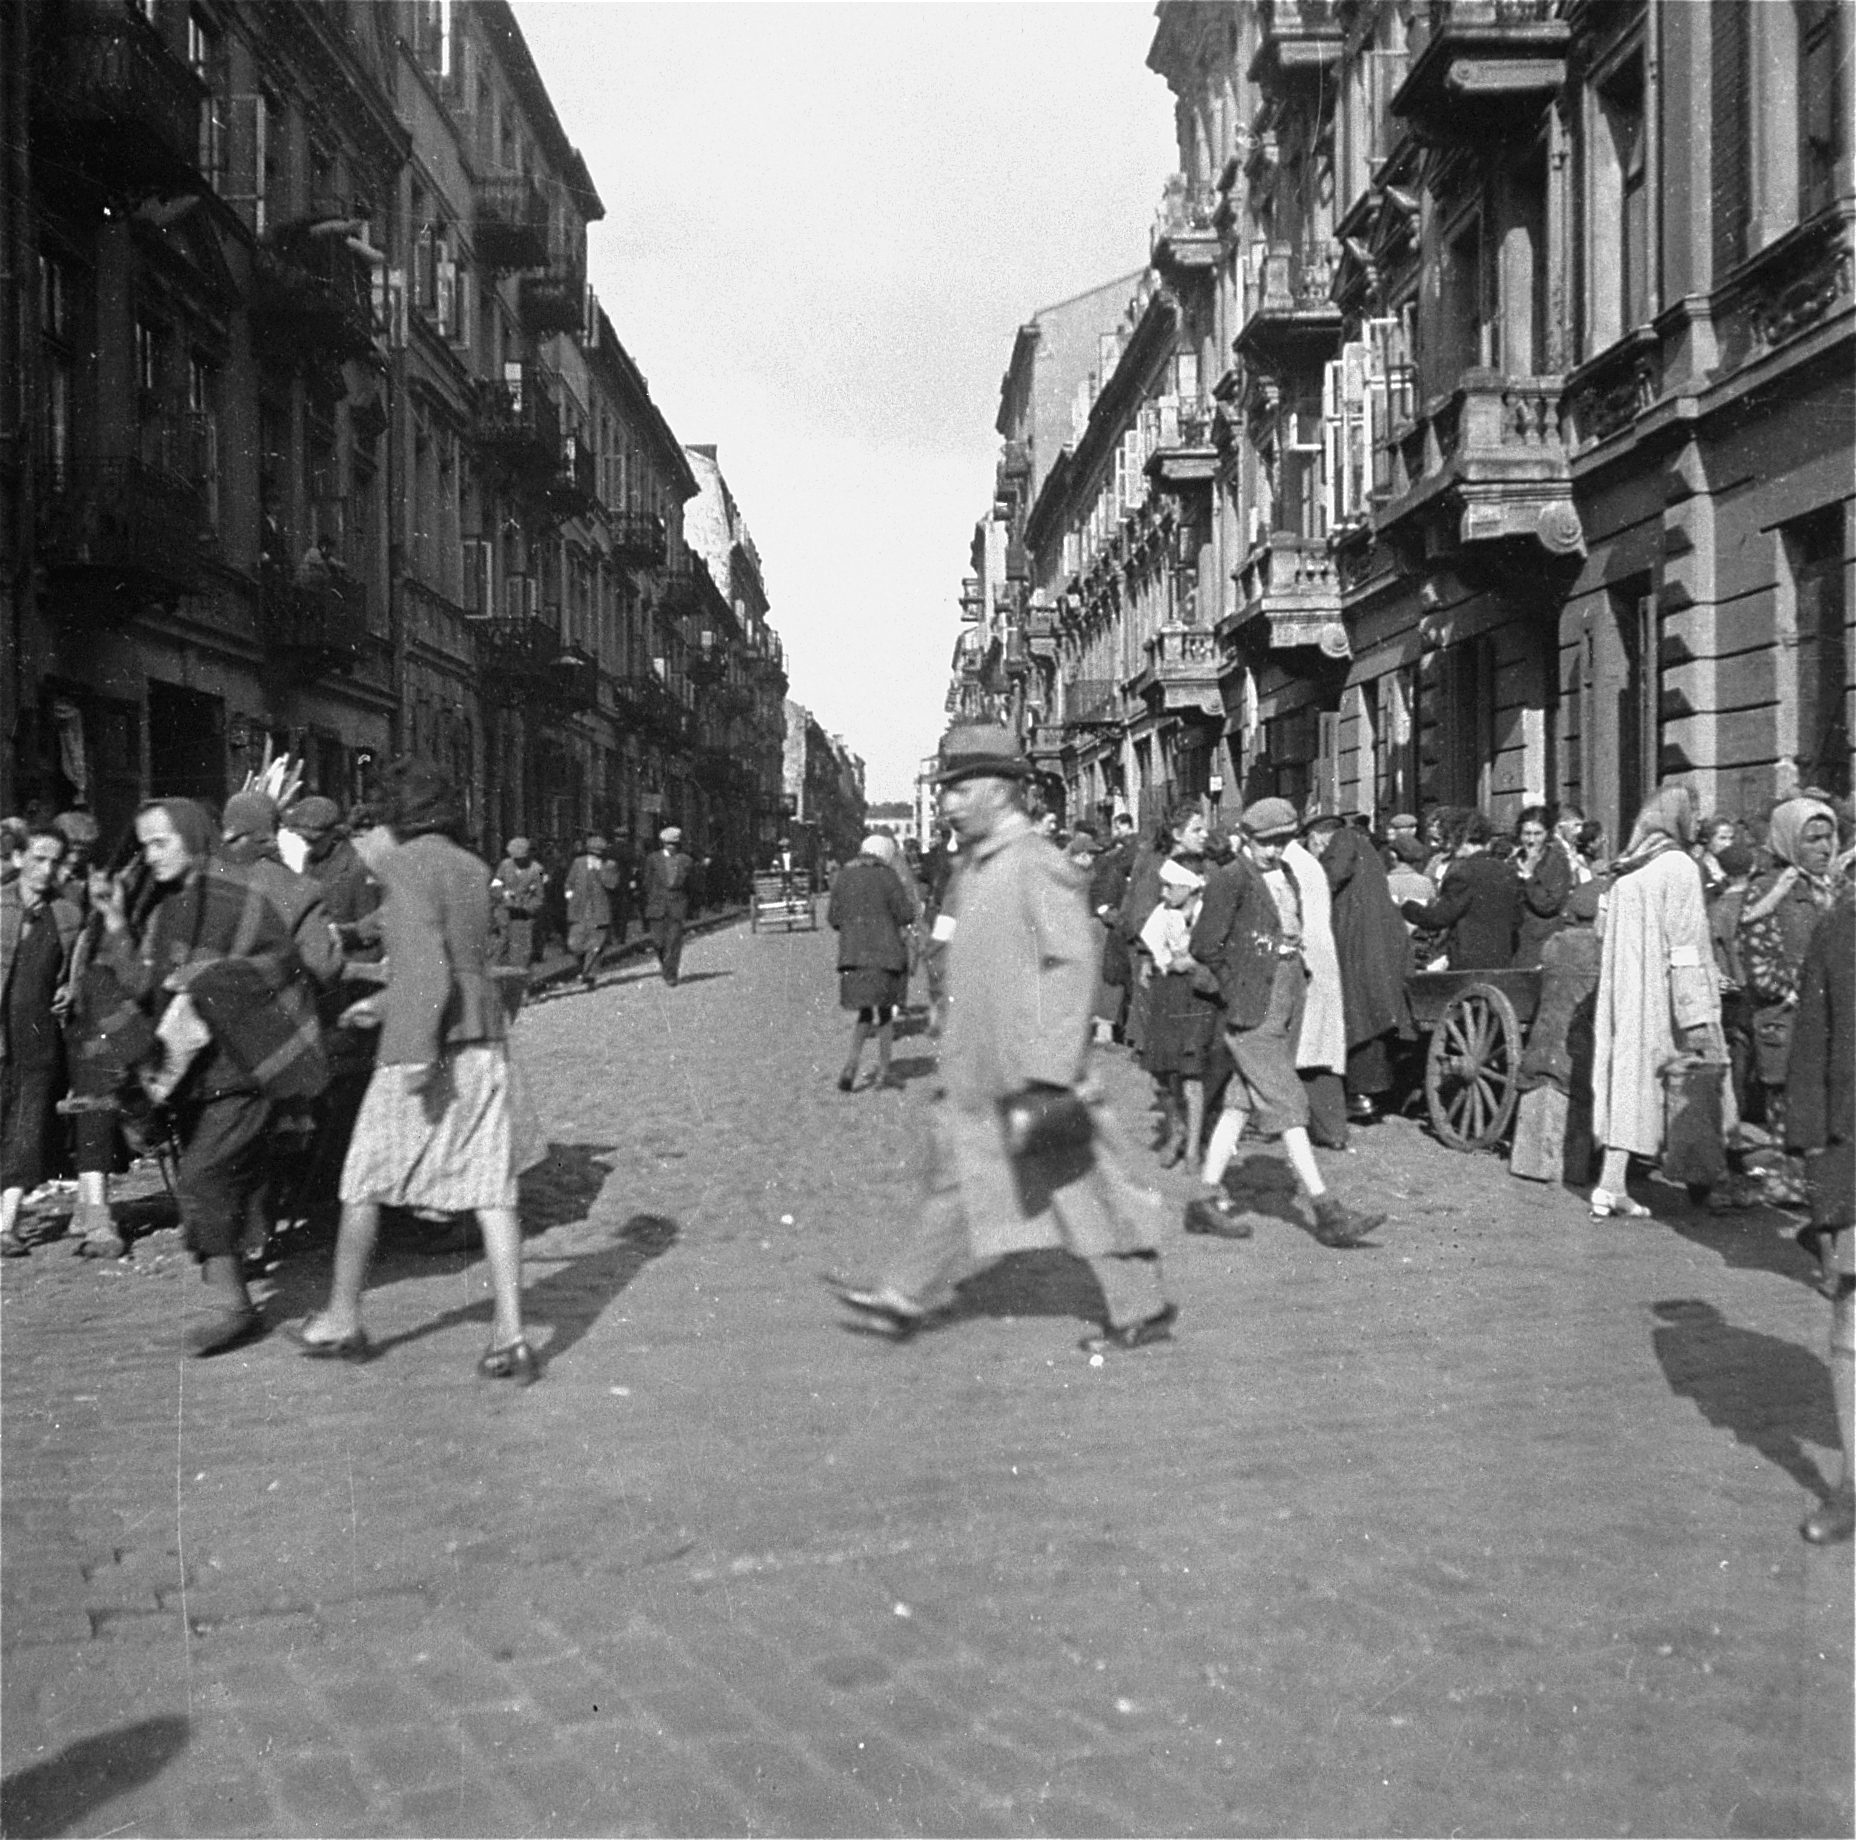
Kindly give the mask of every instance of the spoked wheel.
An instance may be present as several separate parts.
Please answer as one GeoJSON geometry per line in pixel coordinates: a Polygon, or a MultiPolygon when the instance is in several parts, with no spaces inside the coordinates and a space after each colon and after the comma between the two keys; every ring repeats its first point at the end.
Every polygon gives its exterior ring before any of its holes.
{"type": "Polygon", "coordinates": [[[1425,1076],[1425,1094],[1432,1123],[1443,1143],[1464,1152],[1497,1146],[1510,1126],[1519,1099],[1515,1079],[1522,1048],[1521,1029],[1513,1007],[1505,993],[1494,985],[1475,982],[1453,995],[1431,1033],[1425,1076]]]}

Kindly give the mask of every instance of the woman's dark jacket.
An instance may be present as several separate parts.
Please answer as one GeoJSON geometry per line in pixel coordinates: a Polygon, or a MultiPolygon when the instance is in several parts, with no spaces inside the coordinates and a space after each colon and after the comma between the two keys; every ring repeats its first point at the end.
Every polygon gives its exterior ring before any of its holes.
{"type": "Polygon", "coordinates": [[[1573,888],[1573,871],[1565,853],[1549,840],[1533,873],[1521,875],[1518,862],[1515,866],[1520,882],[1523,903],[1513,963],[1518,967],[1532,968],[1540,965],[1544,942],[1564,926],[1563,907],[1573,888]]]}
{"type": "Polygon", "coordinates": [[[1504,969],[1512,964],[1522,907],[1520,880],[1512,864],[1485,854],[1454,859],[1446,869],[1440,891],[1431,903],[1406,902],[1402,916],[1417,926],[1443,931],[1449,969],[1504,969]]]}
{"type": "Polygon", "coordinates": [[[1852,1122],[1856,1112],[1856,904],[1846,890],[1816,930],[1805,953],[1798,984],[1798,1006],[1792,1034],[1787,1074],[1786,1136],[1791,1148],[1812,1153],[1816,1225],[1849,1225],[1856,1180],[1852,1159],[1852,1122]]]}
{"type": "Polygon", "coordinates": [[[828,923],[839,932],[838,959],[839,969],[859,968],[903,971],[908,968],[906,930],[914,919],[911,904],[896,872],[876,858],[860,855],[840,870],[832,885],[827,914],[828,923]]]}
{"type": "Polygon", "coordinates": [[[1347,1046],[1352,1048],[1395,1029],[1405,1036],[1413,1032],[1404,979],[1409,957],[1408,932],[1390,894],[1386,868],[1369,838],[1349,825],[1333,833],[1321,860],[1332,894],[1331,922],[1339,963],[1347,1046]]]}

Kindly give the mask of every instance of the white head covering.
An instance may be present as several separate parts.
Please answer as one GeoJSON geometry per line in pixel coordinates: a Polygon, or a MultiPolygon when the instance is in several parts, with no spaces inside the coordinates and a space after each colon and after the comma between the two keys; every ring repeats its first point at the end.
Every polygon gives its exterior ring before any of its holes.
{"type": "Polygon", "coordinates": [[[1168,858],[1162,862],[1159,871],[1160,881],[1166,885],[1180,886],[1196,889],[1203,885],[1204,878],[1174,859],[1168,858]]]}

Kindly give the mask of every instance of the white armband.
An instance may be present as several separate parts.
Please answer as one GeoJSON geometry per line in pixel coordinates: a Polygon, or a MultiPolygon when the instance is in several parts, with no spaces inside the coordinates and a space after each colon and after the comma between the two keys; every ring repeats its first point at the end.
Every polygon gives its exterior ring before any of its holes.
{"type": "Polygon", "coordinates": [[[953,936],[956,925],[955,917],[943,913],[937,916],[933,926],[931,937],[934,943],[945,943],[953,936]]]}
{"type": "Polygon", "coordinates": [[[1699,968],[1702,962],[1699,948],[1691,944],[1674,947],[1669,953],[1668,964],[1671,969],[1688,968],[1699,968]]]}

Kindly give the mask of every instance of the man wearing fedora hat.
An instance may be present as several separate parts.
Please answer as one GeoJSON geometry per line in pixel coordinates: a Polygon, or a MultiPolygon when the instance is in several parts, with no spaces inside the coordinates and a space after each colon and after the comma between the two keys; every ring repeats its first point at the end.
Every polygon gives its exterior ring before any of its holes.
{"type": "Polygon", "coordinates": [[[865,1330],[901,1340],[949,1308],[959,1283],[999,1257],[1021,1250],[1064,1248],[1089,1263],[1102,1289],[1103,1331],[1083,1341],[1089,1352],[1132,1349],[1168,1337],[1176,1311],[1163,1292],[1150,1203],[1126,1177],[1115,1126],[1087,1070],[1100,945],[1086,905],[1087,873],[1038,832],[1023,808],[1030,767],[1013,735],[999,726],[963,723],[947,732],[936,777],[944,814],[960,845],[943,909],[949,1000],[940,1061],[942,1086],[932,1113],[928,1179],[918,1226],[876,1289],[836,1288],[865,1330]]]}
{"type": "Polygon", "coordinates": [[[1223,1178],[1249,1120],[1254,1117],[1260,1132],[1279,1135],[1293,1168],[1314,1206],[1316,1239],[1333,1248],[1357,1245],[1385,1218],[1358,1213],[1327,1191],[1310,1143],[1308,1099],[1295,1065],[1309,978],[1305,960],[1303,902],[1298,884],[1282,865],[1283,852],[1299,830],[1299,817],[1290,801],[1271,797],[1247,806],[1240,819],[1245,845],[1229,862],[1211,873],[1190,942],[1191,956],[1215,974],[1225,1009],[1225,1042],[1236,1070],[1227,1085],[1223,1113],[1214,1127],[1202,1169],[1203,1192],[1186,1210],[1186,1231],[1230,1238],[1249,1238],[1250,1226],[1223,1187],[1223,1178]]]}

